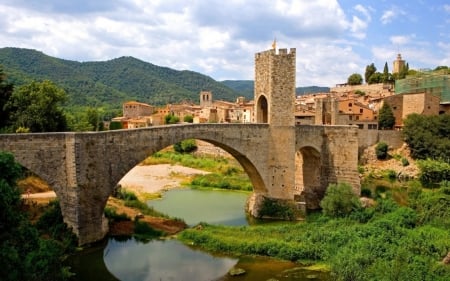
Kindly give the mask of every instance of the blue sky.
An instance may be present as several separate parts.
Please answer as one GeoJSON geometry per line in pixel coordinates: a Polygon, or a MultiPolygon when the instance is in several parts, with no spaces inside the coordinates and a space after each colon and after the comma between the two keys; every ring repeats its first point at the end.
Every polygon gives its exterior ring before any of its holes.
{"type": "Polygon", "coordinates": [[[132,56],[147,62],[180,70],[192,70],[208,75],[217,80],[231,79],[235,80],[254,79],[254,54],[271,48],[272,42],[276,37],[278,48],[297,48],[297,86],[333,86],[338,83],[344,83],[351,73],[363,74],[367,65],[373,62],[380,72],[387,61],[390,70],[397,53],[401,53],[412,69],[434,68],[440,65],[450,66],[450,0],[414,0],[370,1],[296,0],[292,1],[274,0],[201,0],[193,1],[171,0],[68,0],[3,0],[0,4],[0,47],[17,47],[35,49],[51,56],[78,61],[95,61],[112,59],[122,56],[132,56]]]}

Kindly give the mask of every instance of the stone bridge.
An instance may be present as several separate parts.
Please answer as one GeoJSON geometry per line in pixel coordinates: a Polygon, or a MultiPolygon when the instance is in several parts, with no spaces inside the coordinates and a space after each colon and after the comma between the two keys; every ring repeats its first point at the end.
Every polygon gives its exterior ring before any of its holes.
{"type": "Polygon", "coordinates": [[[108,198],[124,175],[148,156],[166,147],[186,139],[198,139],[214,144],[231,154],[242,166],[250,178],[254,189],[253,195],[248,207],[251,214],[257,217],[263,201],[268,198],[288,203],[301,209],[304,204],[311,209],[317,208],[329,183],[346,182],[352,185],[357,194],[360,188],[357,170],[358,134],[356,127],[340,126],[292,126],[274,127],[267,124],[195,124],[162,126],[128,130],[84,133],[56,133],[6,134],[0,135],[0,150],[12,152],[15,156],[16,161],[48,182],[59,199],[64,220],[79,238],[79,244],[85,244],[102,239],[106,233],[108,225],[103,213],[108,198]]]}

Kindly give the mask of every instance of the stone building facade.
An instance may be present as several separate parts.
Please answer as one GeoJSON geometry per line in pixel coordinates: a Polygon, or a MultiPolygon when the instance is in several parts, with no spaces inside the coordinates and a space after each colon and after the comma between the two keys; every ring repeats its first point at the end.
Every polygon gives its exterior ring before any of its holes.
{"type": "Polygon", "coordinates": [[[130,101],[123,104],[123,117],[128,118],[138,118],[142,116],[149,116],[153,114],[155,109],[154,107],[148,104],[138,102],[134,101],[130,101]]]}
{"type": "Polygon", "coordinates": [[[393,112],[395,119],[395,127],[399,128],[403,127],[403,120],[410,114],[415,113],[423,115],[438,115],[440,108],[440,99],[439,97],[429,93],[416,93],[412,94],[401,94],[392,96],[385,98],[384,102],[389,104],[393,112]]]}

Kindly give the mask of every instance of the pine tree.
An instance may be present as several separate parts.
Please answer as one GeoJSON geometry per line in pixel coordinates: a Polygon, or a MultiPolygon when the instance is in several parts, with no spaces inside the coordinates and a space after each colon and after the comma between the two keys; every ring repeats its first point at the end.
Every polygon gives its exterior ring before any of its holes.
{"type": "Polygon", "coordinates": [[[379,112],[378,124],[380,129],[391,129],[394,127],[395,123],[395,118],[392,110],[388,103],[384,102],[379,112]]]}

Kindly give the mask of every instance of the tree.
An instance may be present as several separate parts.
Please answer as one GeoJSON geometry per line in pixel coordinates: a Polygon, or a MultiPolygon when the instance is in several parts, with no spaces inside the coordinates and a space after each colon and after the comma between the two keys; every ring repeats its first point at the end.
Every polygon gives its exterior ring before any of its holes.
{"type": "Polygon", "coordinates": [[[361,204],[357,195],[353,192],[352,188],[349,184],[345,183],[339,183],[337,184],[330,184],[327,189],[326,193],[320,204],[322,208],[322,212],[326,215],[332,217],[344,217],[348,215],[353,211],[361,208],[361,204]]]}
{"type": "Polygon", "coordinates": [[[416,114],[410,114],[404,121],[403,133],[405,141],[408,145],[411,151],[411,156],[416,159],[425,159],[427,158],[440,159],[450,164],[450,114],[444,114],[436,116],[427,116],[416,114]]]}
{"type": "Polygon", "coordinates": [[[378,123],[379,128],[382,129],[391,129],[394,127],[395,123],[395,118],[394,116],[391,108],[387,102],[384,102],[379,112],[378,123]]]}
{"type": "Polygon", "coordinates": [[[374,84],[383,82],[383,74],[379,72],[376,72],[374,73],[369,77],[368,84],[374,84]]]}
{"type": "Polygon", "coordinates": [[[15,90],[12,95],[6,106],[11,112],[11,117],[13,124],[13,128],[16,129],[20,127],[29,128],[31,132],[50,132],[63,131],[67,130],[67,122],[62,107],[63,102],[66,100],[66,94],[64,90],[59,88],[51,82],[47,80],[42,82],[32,82],[15,90]]]}
{"type": "Polygon", "coordinates": [[[386,61],[384,67],[383,71],[382,82],[385,83],[390,83],[392,82],[392,78],[390,73],[389,72],[388,65],[386,61]]]}
{"type": "Polygon", "coordinates": [[[365,82],[368,83],[370,78],[376,71],[377,70],[374,64],[375,63],[371,63],[371,64],[366,66],[365,73],[365,82]]]}
{"type": "Polygon", "coordinates": [[[347,83],[350,85],[361,85],[363,80],[362,76],[360,74],[356,73],[352,74],[348,77],[347,83]]]}
{"type": "Polygon", "coordinates": [[[165,124],[175,124],[179,122],[179,117],[176,116],[172,114],[168,114],[164,117],[165,121],[165,124]]]}
{"type": "Polygon", "coordinates": [[[5,106],[6,104],[9,100],[13,92],[13,85],[7,82],[6,81],[6,76],[3,71],[3,69],[0,65],[0,130],[6,130],[6,127],[10,125],[10,110],[8,110],[5,106]]]}
{"type": "Polygon", "coordinates": [[[184,117],[184,122],[191,123],[193,123],[193,116],[191,115],[187,115],[185,116],[184,117]]]}
{"type": "Polygon", "coordinates": [[[38,230],[29,222],[23,212],[22,202],[19,191],[16,184],[16,180],[22,175],[21,167],[16,163],[12,154],[4,152],[0,152],[0,247],[0,260],[3,264],[0,268],[0,280],[67,280],[70,274],[67,269],[63,265],[63,249],[61,244],[52,239],[44,239],[40,238],[38,230]]]}

